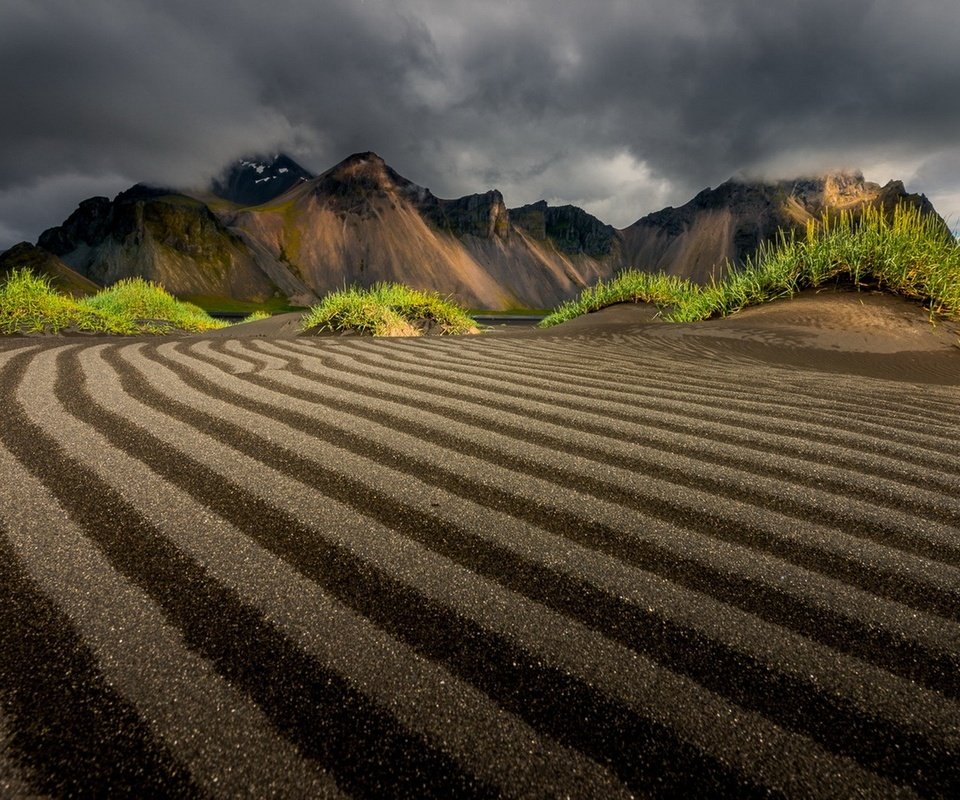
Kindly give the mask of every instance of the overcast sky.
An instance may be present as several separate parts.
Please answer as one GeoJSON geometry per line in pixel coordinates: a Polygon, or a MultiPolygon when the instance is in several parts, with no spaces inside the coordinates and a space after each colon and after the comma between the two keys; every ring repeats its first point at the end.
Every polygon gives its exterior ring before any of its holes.
{"type": "Polygon", "coordinates": [[[685,202],[697,191],[738,173],[785,177],[858,167],[872,180],[904,179],[909,190],[926,192],[953,224],[960,216],[960,14],[955,0],[583,0],[122,0],[1,0],[0,25],[0,249],[60,222],[87,196],[115,193],[140,180],[178,186],[201,185],[234,156],[284,149],[309,168],[320,172],[355,151],[375,150],[403,175],[447,198],[499,187],[510,206],[542,199],[580,205],[613,225],[624,226],[652,210],[685,202]]]}

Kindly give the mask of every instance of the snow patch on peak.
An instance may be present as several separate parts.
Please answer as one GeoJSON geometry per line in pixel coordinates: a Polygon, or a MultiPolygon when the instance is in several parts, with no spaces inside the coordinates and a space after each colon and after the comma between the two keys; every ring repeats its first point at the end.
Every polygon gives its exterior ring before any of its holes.
{"type": "Polygon", "coordinates": [[[241,159],[238,162],[242,168],[251,168],[259,174],[263,173],[267,167],[266,165],[256,162],[249,161],[241,159]]]}
{"type": "Polygon", "coordinates": [[[224,198],[245,206],[262,204],[265,200],[276,196],[304,180],[310,180],[313,176],[286,156],[281,154],[271,155],[242,155],[232,162],[232,166],[211,182],[213,193],[224,198]]]}

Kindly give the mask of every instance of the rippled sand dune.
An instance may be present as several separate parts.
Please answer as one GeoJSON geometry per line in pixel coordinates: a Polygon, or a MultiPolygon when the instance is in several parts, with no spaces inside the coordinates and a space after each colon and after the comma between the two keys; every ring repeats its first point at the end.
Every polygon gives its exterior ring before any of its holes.
{"type": "Polygon", "coordinates": [[[0,345],[0,785],[3,793],[263,797],[753,795],[770,791],[805,797],[953,795],[960,789],[960,353],[953,325],[932,330],[916,308],[889,298],[802,296],[707,325],[658,325],[644,308],[622,306],[546,331],[515,331],[452,339],[271,338],[267,327],[245,329],[245,338],[8,340],[0,345]]]}

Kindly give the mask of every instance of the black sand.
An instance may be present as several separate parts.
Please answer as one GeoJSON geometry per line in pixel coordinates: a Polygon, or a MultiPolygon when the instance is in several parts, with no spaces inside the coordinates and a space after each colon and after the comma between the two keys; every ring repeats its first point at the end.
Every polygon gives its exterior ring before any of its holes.
{"type": "Polygon", "coordinates": [[[645,306],[620,306],[547,331],[511,329],[480,337],[391,340],[295,337],[292,317],[183,340],[17,339],[0,342],[0,549],[5,651],[0,660],[0,794],[356,796],[844,796],[955,795],[960,786],[960,361],[955,324],[932,328],[917,307],[887,297],[810,295],[703,325],[665,325],[645,306]]]}

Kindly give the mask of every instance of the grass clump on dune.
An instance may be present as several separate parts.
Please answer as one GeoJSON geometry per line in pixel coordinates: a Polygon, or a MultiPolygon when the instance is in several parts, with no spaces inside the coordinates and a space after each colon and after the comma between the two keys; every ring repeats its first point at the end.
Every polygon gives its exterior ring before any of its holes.
{"type": "Polygon", "coordinates": [[[555,309],[539,323],[539,327],[548,327],[621,302],[639,302],[652,303],[661,308],[676,306],[696,292],[697,287],[688,280],[660,273],[645,272],[637,270],[624,270],[609,282],[599,281],[594,285],[583,290],[578,297],[562,304],[555,309]]]}
{"type": "Polygon", "coordinates": [[[92,296],[77,300],[52,288],[48,279],[25,269],[14,269],[0,286],[0,333],[57,333],[68,331],[125,335],[167,333],[177,331],[195,332],[224,327],[224,323],[214,320],[196,306],[178,301],[158,285],[138,278],[124,280],[92,296]]]}
{"type": "Polygon", "coordinates": [[[226,327],[227,323],[213,319],[198,306],[178,300],[158,284],[139,278],[124,279],[92,296],[79,301],[81,305],[104,312],[112,317],[129,319],[140,333],[165,333],[174,330],[198,332],[226,327]]]}
{"type": "Polygon", "coordinates": [[[323,332],[353,332],[378,336],[417,336],[425,334],[460,334],[477,333],[479,329],[474,321],[463,308],[434,292],[419,291],[401,284],[380,282],[367,289],[352,287],[330,293],[308,311],[300,323],[304,331],[323,332]]]}
{"type": "Polygon", "coordinates": [[[879,288],[923,303],[933,315],[960,317],[960,246],[935,215],[925,215],[916,208],[900,205],[890,219],[880,208],[866,208],[857,218],[847,213],[808,224],[805,236],[781,234],[776,242],[763,244],[741,269],[728,265],[725,279],[703,286],[663,274],[626,270],[610,282],[585,290],[577,299],[562,305],[540,323],[544,328],[618,302],[652,302],[662,309],[668,321],[688,322],[729,315],[743,308],[794,294],[803,289],[820,286],[830,281],[850,283],[858,287],[879,288]]]}
{"type": "Polygon", "coordinates": [[[0,286],[0,334],[49,332],[56,333],[68,329],[94,332],[125,333],[122,323],[97,310],[85,307],[72,297],[57,291],[51,287],[49,278],[35,274],[30,269],[13,269],[0,286]]]}

